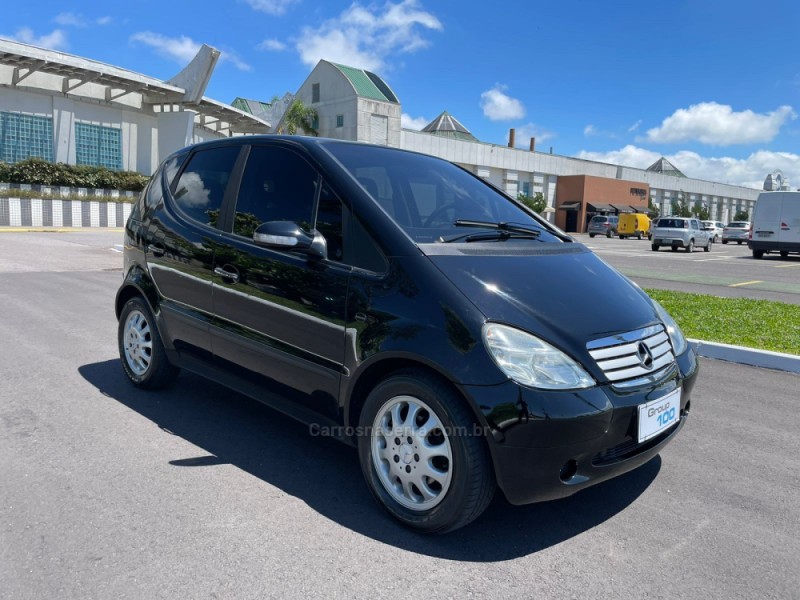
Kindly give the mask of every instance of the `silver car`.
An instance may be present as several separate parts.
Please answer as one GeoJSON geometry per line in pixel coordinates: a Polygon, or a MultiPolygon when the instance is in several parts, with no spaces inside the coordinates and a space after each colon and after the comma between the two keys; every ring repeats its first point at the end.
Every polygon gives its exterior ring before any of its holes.
{"type": "Polygon", "coordinates": [[[709,231],[705,230],[697,218],[675,217],[663,217],[658,219],[652,229],[651,247],[652,251],[658,251],[661,245],[668,246],[674,251],[681,247],[688,253],[693,252],[695,246],[702,246],[707,253],[712,249],[712,237],[709,231]]]}
{"type": "Polygon", "coordinates": [[[718,221],[705,220],[701,222],[704,229],[708,231],[711,234],[713,243],[718,243],[721,239],[723,233],[724,227],[724,223],[718,221]]]}
{"type": "Polygon", "coordinates": [[[596,215],[590,220],[587,231],[592,239],[597,235],[604,235],[609,238],[617,234],[618,218],[617,216],[596,215]]]}
{"type": "Polygon", "coordinates": [[[740,245],[747,242],[751,226],[751,223],[746,221],[736,221],[730,223],[724,227],[722,237],[722,243],[726,245],[729,241],[738,243],[740,245]]]}

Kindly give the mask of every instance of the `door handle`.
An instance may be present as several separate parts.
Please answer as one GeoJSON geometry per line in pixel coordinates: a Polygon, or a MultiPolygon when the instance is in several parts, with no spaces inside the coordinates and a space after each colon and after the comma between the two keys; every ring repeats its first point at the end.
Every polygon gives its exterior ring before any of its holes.
{"type": "Polygon", "coordinates": [[[238,283],[239,279],[239,273],[229,271],[222,267],[216,267],[213,272],[217,275],[226,280],[228,280],[234,283],[238,283]]]}

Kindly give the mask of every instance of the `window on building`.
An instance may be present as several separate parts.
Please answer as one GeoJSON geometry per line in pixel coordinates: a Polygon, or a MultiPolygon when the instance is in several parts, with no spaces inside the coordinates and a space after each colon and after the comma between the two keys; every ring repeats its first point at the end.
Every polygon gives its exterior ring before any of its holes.
{"type": "Polygon", "coordinates": [[[343,127],[343,115],[337,115],[336,118],[336,127],[339,128],[343,127]]]}
{"type": "Polygon", "coordinates": [[[313,83],[312,86],[312,103],[316,103],[320,102],[320,84],[318,83],[313,83]]]}
{"type": "Polygon", "coordinates": [[[75,123],[75,132],[76,161],[77,165],[98,166],[119,171],[122,167],[122,152],[121,129],[84,123],[75,123]]]}
{"type": "Polygon", "coordinates": [[[0,161],[8,163],[15,163],[33,157],[37,157],[53,162],[53,125],[52,118],[8,112],[0,112],[0,161]]]}

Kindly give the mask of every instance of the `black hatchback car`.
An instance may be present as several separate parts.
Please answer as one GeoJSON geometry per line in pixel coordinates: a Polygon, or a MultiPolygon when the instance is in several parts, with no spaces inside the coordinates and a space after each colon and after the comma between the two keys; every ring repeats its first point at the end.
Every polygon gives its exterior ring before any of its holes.
{"type": "Polygon", "coordinates": [[[367,485],[379,503],[404,524],[425,532],[446,532],[467,524],[487,508],[497,485],[514,505],[563,497],[637,467],[654,457],[685,424],[698,367],[694,352],[671,317],[642,290],[567,235],[475,175],[447,161],[415,153],[371,145],[303,137],[251,136],[200,144],[174,153],[156,171],[127,220],[123,282],[116,299],[119,349],[124,370],[135,386],[155,389],[172,383],[181,368],[211,378],[310,424],[311,434],[334,436],[356,446],[367,485]]]}

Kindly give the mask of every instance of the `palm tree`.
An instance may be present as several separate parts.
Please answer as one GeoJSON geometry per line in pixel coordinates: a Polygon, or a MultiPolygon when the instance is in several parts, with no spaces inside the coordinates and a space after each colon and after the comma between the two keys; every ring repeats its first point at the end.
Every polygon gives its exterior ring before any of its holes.
{"type": "Polygon", "coordinates": [[[284,134],[295,135],[298,130],[313,136],[318,136],[318,130],[314,125],[318,117],[316,109],[305,106],[301,100],[295,99],[285,112],[280,121],[277,131],[280,134],[284,134]]]}

